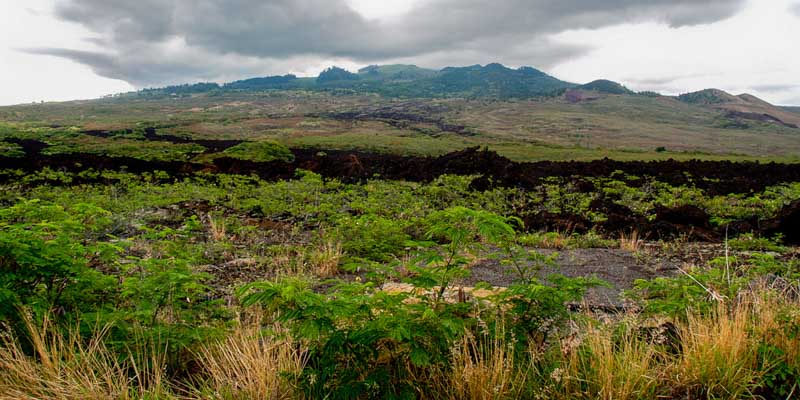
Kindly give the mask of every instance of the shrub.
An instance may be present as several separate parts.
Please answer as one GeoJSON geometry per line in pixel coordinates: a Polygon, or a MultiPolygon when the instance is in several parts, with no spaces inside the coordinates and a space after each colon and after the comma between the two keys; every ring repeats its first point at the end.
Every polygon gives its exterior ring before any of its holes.
{"type": "Polygon", "coordinates": [[[339,219],[332,235],[334,240],[341,241],[341,246],[346,255],[361,258],[368,260],[384,262],[389,261],[404,250],[410,238],[403,230],[403,225],[390,219],[372,215],[365,215],[357,217],[347,217],[339,219]]]}
{"type": "Polygon", "coordinates": [[[294,155],[287,147],[276,142],[268,141],[261,141],[257,142],[245,142],[229,148],[224,151],[223,154],[233,158],[250,161],[259,162],[264,162],[279,161],[290,162],[294,160],[294,155]]]}
{"type": "Polygon", "coordinates": [[[364,283],[342,284],[328,294],[314,293],[305,283],[295,280],[286,280],[276,283],[266,282],[247,285],[239,291],[243,305],[261,304],[267,311],[276,313],[279,321],[286,324],[294,336],[308,345],[308,362],[300,377],[303,390],[311,398],[351,399],[369,397],[413,398],[423,382],[411,382],[408,378],[410,369],[425,369],[433,365],[447,363],[450,344],[464,330],[469,319],[459,312],[464,306],[454,305],[433,309],[424,302],[408,301],[412,296],[406,293],[392,294],[378,290],[373,285],[364,283]]]}
{"type": "Polygon", "coordinates": [[[122,250],[121,243],[86,240],[110,222],[109,212],[87,204],[77,204],[71,210],[39,200],[28,200],[0,210],[0,320],[18,321],[17,308],[24,305],[32,308],[37,317],[49,314],[61,315],[102,310],[112,296],[116,281],[91,267],[95,264],[113,264],[122,250]]]}

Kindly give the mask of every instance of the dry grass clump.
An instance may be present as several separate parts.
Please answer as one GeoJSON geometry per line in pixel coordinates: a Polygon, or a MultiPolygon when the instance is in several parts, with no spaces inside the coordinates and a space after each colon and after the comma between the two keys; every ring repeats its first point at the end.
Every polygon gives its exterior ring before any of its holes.
{"type": "Polygon", "coordinates": [[[456,341],[451,350],[450,363],[446,368],[434,370],[432,374],[421,378],[416,376],[413,380],[426,379],[435,393],[424,396],[444,399],[457,400],[518,399],[524,398],[523,392],[530,372],[532,358],[528,354],[518,355],[513,342],[507,340],[502,327],[497,327],[495,335],[483,334],[478,336],[468,331],[456,341]]]}
{"type": "Polygon", "coordinates": [[[730,312],[722,306],[709,316],[689,316],[688,322],[683,326],[681,335],[683,350],[680,356],[669,368],[672,383],[679,393],[714,398],[725,398],[738,399],[753,396],[753,391],[764,372],[758,365],[758,341],[750,333],[754,327],[753,323],[760,319],[748,305],[740,305],[730,312]]]}
{"type": "Polygon", "coordinates": [[[560,384],[564,398],[571,398],[581,392],[591,393],[593,399],[620,400],[655,398],[658,387],[663,383],[658,378],[657,358],[658,352],[655,347],[638,337],[633,330],[623,325],[623,332],[615,338],[613,326],[588,326],[586,330],[582,345],[578,350],[568,353],[560,370],[554,377],[562,377],[560,384]]]}
{"type": "Polygon", "coordinates": [[[227,240],[228,238],[226,223],[225,218],[220,216],[213,216],[209,214],[208,217],[209,230],[209,234],[211,238],[214,242],[219,242],[227,240]]]}
{"type": "Polygon", "coordinates": [[[584,326],[581,345],[564,356],[557,370],[543,386],[555,387],[558,398],[628,399],[671,398],[753,399],[760,398],[759,391],[765,389],[765,377],[779,366],[787,366],[796,371],[800,370],[800,337],[783,334],[787,326],[787,319],[796,318],[789,326],[800,326],[800,302],[764,291],[743,294],[733,305],[720,303],[714,312],[704,315],[689,315],[685,321],[676,323],[679,339],[678,350],[662,345],[634,324],[611,322],[597,326],[584,326]],[[777,350],[770,354],[763,353],[766,344],[777,350]]]}
{"type": "Polygon", "coordinates": [[[639,232],[634,230],[629,234],[621,233],[619,241],[619,245],[620,249],[634,253],[639,251],[641,248],[643,243],[639,236],[639,232]]]}
{"type": "Polygon", "coordinates": [[[222,340],[203,346],[197,353],[198,360],[203,367],[207,378],[202,381],[200,391],[204,397],[231,399],[266,399],[270,400],[296,398],[297,393],[290,377],[299,375],[306,363],[306,354],[296,341],[284,336],[285,332],[278,331],[268,335],[263,332],[257,320],[240,326],[222,340]]]}
{"type": "Polygon", "coordinates": [[[292,276],[313,275],[323,278],[334,276],[340,272],[339,266],[344,253],[340,242],[326,241],[318,245],[298,246],[274,246],[267,256],[271,267],[278,276],[292,276]]]}
{"type": "Polygon", "coordinates": [[[466,334],[457,344],[453,350],[452,357],[452,369],[447,380],[450,389],[449,393],[450,399],[461,399],[480,400],[517,398],[526,378],[525,371],[521,371],[515,363],[515,353],[513,344],[500,339],[489,339],[481,341],[471,334],[466,334]]]}
{"type": "Polygon", "coordinates": [[[567,248],[570,242],[568,234],[560,232],[536,232],[524,235],[520,238],[520,242],[524,245],[542,249],[552,249],[559,250],[567,248]]]}
{"type": "Polygon", "coordinates": [[[103,340],[107,332],[106,328],[101,329],[86,343],[75,329],[64,334],[58,332],[56,327],[46,320],[38,327],[29,316],[24,321],[28,340],[33,354],[27,354],[19,339],[7,330],[0,339],[0,399],[135,399],[150,398],[167,399],[173,397],[164,375],[164,358],[155,352],[138,360],[120,361],[117,356],[104,345],[103,340]]]}
{"type": "Polygon", "coordinates": [[[328,241],[322,244],[316,249],[312,251],[309,257],[315,273],[318,277],[325,278],[336,275],[339,271],[339,266],[343,253],[341,243],[328,241]]]}

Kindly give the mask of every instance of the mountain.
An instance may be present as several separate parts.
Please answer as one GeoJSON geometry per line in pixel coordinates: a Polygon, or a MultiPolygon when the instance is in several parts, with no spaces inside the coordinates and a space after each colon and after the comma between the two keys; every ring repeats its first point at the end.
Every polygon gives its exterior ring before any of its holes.
{"type": "Polygon", "coordinates": [[[281,76],[263,77],[237,81],[229,83],[224,85],[224,88],[237,90],[261,90],[281,88],[287,88],[293,85],[298,79],[295,75],[287,74],[288,75],[281,76]]]}
{"type": "Polygon", "coordinates": [[[613,81],[603,79],[599,79],[583,85],[578,86],[577,89],[589,91],[593,91],[608,94],[616,94],[620,95],[625,94],[634,94],[634,92],[628,89],[621,84],[613,81]]]}
{"type": "Polygon", "coordinates": [[[451,97],[487,97],[503,99],[516,98],[527,98],[556,95],[578,85],[560,80],[534,68],[526,67],[512,69],[496,63],[484,66],[476,65],[465,67],[448,67],[438,71],[410,65],[402,65],[368,66],[355,73],[334,66],[325,70],[315,78],[299,78],[294,75],[259,77],[231,82],[221,86],[214,84],[205,84],[174,86],[157,89],[147,89],[137,93],[150,96],[157,95],[188,95],[201,92],[226,91],[299,90],[330,91],[349,91],[361,93],[374,93],[389,97],[411,97],[428,98],[451,97]]]}
{"type": "Polygon", "coordinates": [[[711,105],[733,103],[739,101],[740,99],[724,91],[717,89],[705,89],[698,91],[679,95],[678,99],[686,103],[698,105],[711,105]]]}
{"type": "Polygon", "coordinates": [[[414,97],[425,98],[452,97],[481,98],[485,97],[502,99],[517,98],[527,98],[552,95],[576,85],[562,81],[534,68],[528,67],[512,69],[496,63],[484,66],[478,65],[463,67],[447,67],[439,71],[431,70],[408,65],[371,66],[362,69],[356,74],[335,70],[340,79],[317,79],[317,90],[336,89],[347,89],[359,92],[369,92],[391,97],[414,97]]]}
{"type": "Polygon", "coordinates": [[[386,82],[405,82],[418,80],[422,79],[431,78],[437,75],[438,71],[430,69],[421,68],[414,65],[407,65],[397,64],[395,65],[373,65],[363,68],[358,71],[358,75],[363,79],[370,80],[376,80],[386,82]]]}
{"type": "Polygon", "coordinates": [[[792,128],[800,128],[800,115],[773,105],[757,97],[750,94],[733,95],[722,90],[716,89],[707,89],[699,91],[678,95],[679,100],[690,104],[707,106],[725,112],[728,119],[736,121],[750,120],[777,124],[792,128]]]}
{"type": "Polygon", "coordinates": [[[800,114],[800,107],[796,106],[783,106],[779,108],[783,109],[785,111],[793,113],[800,114]]]}
{"type": "Polygon", "coordinates": [[[300,78],[291,74],[279,76],[259,77],[231,82],[221,86],[215,83],[202,83],[143,90],[132,95],[149,97],[168,96],[194,96],[201,93],[283,90],[295,90],[329,92],[339,94],[369,93],[391,98],[417,98],[421,99],[452,98],[480,98],[504,100],[513,99],[560,98],[570,104],[586,103],[611,98],[630,105],[647,103],[644,98],[660,99],[659,108],[677,113],[681,103],[719,113],[719,126],[726,128],[746,129],[750,120],[793,128],[800,128],[800,108],[777,107],[750,94],[733,95],[719,89],[706,89],[668,98],[652,92],[635,93],[620,83],[601,78],[585,84],[576,84],[564,81],[531,67],[510,68],[498,63],[491,63],[484,66],[447,67],[440,70],[427,69],[412,65],[371,65],[354,72],[335,66],[328,68],[315,77],[300,78]]]}
{"type": "Polygon", "coordinates": [[[322,72],[319,75],[316,79],[316,83],[323,85],[327,83],[345,81],[356,81],[360,79],[359,75],[348,71],[339,67],[333,66],[326,69],[322,72]]]}
{"type": "Polygon", "coordinates": [[[511,69],[496,63],[484,66],[476,65],[465,67],[451,67],[445,68],[436,76],[426,81],[431,91],[447,94],[455,94],[474,97],[523,98],[552,95],[577,85],[562,81],[534,68],[526,67],[511,69]]]}

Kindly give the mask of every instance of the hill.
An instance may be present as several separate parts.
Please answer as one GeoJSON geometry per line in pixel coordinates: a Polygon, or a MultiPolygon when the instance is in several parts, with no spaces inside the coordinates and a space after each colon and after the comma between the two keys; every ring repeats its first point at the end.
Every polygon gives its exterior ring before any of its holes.
{"type": "MultiPolygon", "coordinates": [[[[435,70],[409,65],[372,65],[353,72],[332,66],[317,77],[298,77],[292,74],[246,79],[225,84],[205,83],[150,89],[97,100],[0,107],[0,153],[18,154],[21,144],[13,141],[28,138],[27,132],[47,131],[52,152],[85,147],[89,143],[94,151],[123,151],[115,143],[122,141],[129,145],[125,151],[154,151],[139,146],[142,126],[157,127],[160,133],[170,137],[206,141],[247,141],[272,140],[294,147],[357,149],[421,155],[437,155],[471,146],[487,146],[514,160],[592,159],[607,157],[619,159],[725,159],[800,160],[800,113],[789,108],[777,107],[747,93],[736,96],[715,88],[676,96],[663,96],[656,93],[635,93],[619,83],[602,79],[580,85],[567,82],[530,67],[510,68],[496,63],[435,70]],[[89,134],[75,136],[75,131],[89,134]]],[[[187,143],[172,150],[181,154],[193,151],[187,143]]]]}
{"type": "Polygon", "coordinates": [[[634,92],[628,89],[621,84],[613,81],[603,79],[599,79],[583,85],[578,86],[578,89],[590,91],[594,91],[602,93],[611,94],[634,94],[634,92]]]}
{"type": "Polygon", "coordinates": [[[727,118],[736,121],[757,121],[782,125],[791,128],[800,128],[800,115],[788,111],[780,107],[775,106],[750,94],[733,95],[718,89],[706,89],[700,91],[679,95],[678,99],[689,104],[709,106],[713,108],[725,111],[727,118]]]}
{"type": "Polygon", "coordinates": [[[562,81],[534,68],[528,67],[521,67],[517,69],[511,69],[496,63],[483,66],[477,65],[465,67],[449,67],[442,70],[438,75],[423,82],[427,84],[432,91],[452,95],[463,95],[472,97],[527,98],[531,97],[552,95],[576,85],[562,81]]]}

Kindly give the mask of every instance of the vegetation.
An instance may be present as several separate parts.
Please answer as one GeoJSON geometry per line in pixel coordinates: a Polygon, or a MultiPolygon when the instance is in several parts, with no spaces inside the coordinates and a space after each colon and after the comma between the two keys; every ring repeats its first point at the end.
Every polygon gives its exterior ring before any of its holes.
{"type": "Polygon", "coordinates": [[[735,130],[728,115],[704,105],[718,104],[700,95],[676,98],[632,93],[615,82],[597,81],[576,89],[593,93],[572,103],[558,96],[573,86],[531,68],[512,69],[494,64],[434,71],[411,66],[371,66],[354,73],[333,67],[314,79],[289,75],[218,84],[183,85],[86,102],[0,107],[0,399],[144,398],[149,399],[413,399],[753,399],[794,398],[800,391],[800,262],[797,257],[800,180],[792,165],[616,162],[515,164],[478,145],[518,160],[675,159],[796,160],[797,142],[791,127],[753,119],[735,130]],[[774,176],[732,177],[711,168],[776,171],[774,176]],[[440,155],[472,147],[437,159],[397,155],[440,155]],[[512,168],[538,167],[515,175],[512,168]],[[731,146],[719,149],[721,135],[731,146]]]}
{"type": "MultiPolygon", "coordinates": [[[[516,161],[613,159],[620,160],[747,160],[796,162],[800,146],[795,139],[795,129],[773,122],[734,117],[708,106],[684,103],[672,98],[592,93],[593,100],[571,103],[559,97],[545,98],[493,99],[463,93],[505,90],[505,77],[493,84],[493,73],[460,71],[451,83],[461,87],[450,96],[435,86],[402,79],[402,75],[417,73],[401,69],[371,78],[364,72],[360,80],[343,82],[368,89],[370,85],[391,86],[400,91],[434,90],[438,97],[388,100],[336,82],[326,89],[314,90],[314,78],[284,78],[279,89],[259,89],[259,80],[241,82],[242,87],[187,95],[125,95],[96,101],[0,107],[0,148],[18,148],[15,140],[34,139],[50,144],[49,154],[85,152],[161,160],[192,160],[204,149],[186,141],[207,140],[275,141],[290,147],[316,147],[326,149],[353,149],[419,155],[439,155],[473,146],[486,146],[516,161]],[[488,79],[482,84],[475,84],[471,74],[488,79]],[[142,132],[148,126],[157,130],[155,136],[142,132]],[[183,142],[168,143],[168,137],[180,137],[183,142]],[[719,146],[720,138],[726,138],[726,146],[719,146]]],[[[525,85],[510,82],[508,91],[519,90],[525,85]]],[[[409,92],[403,96],[428,96],[409,92]]],[[[769,112],[760,110],[754,116],[769,112]]],[[[532,82],[537,78],[530,72],[532,82]]]]}
{"type": "Polygon", "coordinates": [[[293,161],[294,157],[290,150],[284,146],[274,142],[265,141],[263,142],[245,142],[227,149],[222,154],[230,157],[245,160],[259,162],[281,161],[288,162],[293,161]]]}
{"type": "Polygon", "coordinates": [[[352,81],[360,79],[358,75],[341,68],[333,66],[327,69],[320,73],[316,80],[317,84],[324,84],[333,82],[348,81],[352,81]]]}
{"type": "MultiPolygon", "coordinates": [[[[315,78],[298,78],[294,75],[276,76],[249,79],[229,83],[222,86],[204,83],[143,90],[138,95],[150,96],[157,95],[187,95],[196,93],[238,90],[248,91],[305,89],[317,91],[346,90],[359,93],[374,93],[389,97],[406,97],[427,98],[450,97],[486,97],[503,99],[516,98],[528,98],[557,95],[565,89],[576,85],[559,80],[533,68],[527,67],[511,69],[498,64],[489,64],[485,66],[449,67],[439,71],[429,70],[409,65],[372,66],[364,68],[357,73],[353,73],[339,67],[330,67],[323,71],[315,78]]],[[[613,87],[613,93],[630,93],[627,89],[621,92],[619,84],[608,82],[612,85],[597,86],[597,91],[607,87],[613,87]]],[[[595,85],[591,84],[589,90],[595,90],[595,85]]]]}
{"type": "Polygon", "coordinates": [[[624,94],[633,94],[633,92],[620,84],[616,82],[600,79],[602,80],[596,80],[586,84],[579,86],[580,89],[586,90],[597,91],[602,93],[617,94],[619,95],[624,94]]]}
{"type": "MultiPolygon", "coordinates": [[[[797,262],[784,256],[794,251],[776,240],[747,235],[729,241],[730,255],[672,274],[636,282],[628,297],[643,309],[610,319],[573,311],[589,291],[619,283],[605,283],[589,274],[559,274],[559,253],[596,248],[658,257],[635,236],[611,237],[600,232],[579,233],[530,231],[521,220],[540,213],[587,213],[593,200],[603,195],[650,219],[655,207],[691,204],[708,209],[720,224],[733,216],[772,217],[782,205],[800,197],[796,185],[781,185],[753,195],[708,196],[695,187],[676,187],[643,178],[617,176],[593,180],[594,192],[583,193],[566,181],[550,180],[536,190],[469,188],[474,177],[444,176],[429,184],[379,180],[347,184],[306,172],[293,180],[266,182],[254,177],[203,173],[177,180],[164,173],[137,174],[89,170],[75,173],[44,171],[6,182],[0,202],[0,266],[5,337],[0,349],[0,395],[17,398],[147,397],[152,398],[567,398],[650,398],[655,397],[770,398],[790,396],[798,384],[798,304],[792,294],[800,280],[797,262]],[[502,268],[494,283],[473,281],[472,271],[491,262],[502,268]]],[[[21,174],[7,169],[4,176],[21,174]]]]}

